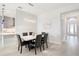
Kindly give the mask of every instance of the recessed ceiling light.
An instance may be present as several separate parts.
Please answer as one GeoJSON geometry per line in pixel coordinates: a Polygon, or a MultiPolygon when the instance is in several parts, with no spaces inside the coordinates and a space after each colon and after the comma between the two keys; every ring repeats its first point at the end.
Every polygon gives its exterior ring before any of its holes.
{"type": "Polygon", "coordinates": [[[3,4],[2,6],[5,7],[7,5],[3,4]]]}
{"type": "Polygon", "coordinates": [[[17,8],[22,9],[24,9],[20,6],[17,8]]]}
{"type": "Polygon", "coordinates": [[[4,4],[2,4],[2,10],[4,10],[6,5],[4,4]]]}
{"type": "Polygon", "coordinates": [[[33,7],[34,5],[32,3],[28,3],[29,5],[33,7]]]}

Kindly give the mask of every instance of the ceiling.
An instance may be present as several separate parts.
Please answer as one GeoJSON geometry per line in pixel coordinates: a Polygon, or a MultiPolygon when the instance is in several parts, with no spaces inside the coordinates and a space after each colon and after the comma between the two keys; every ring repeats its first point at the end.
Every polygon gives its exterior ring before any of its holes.
{"type": "MultiPolygon", "coordinates": [[[[5,10],[6,10],[12,14],[14,14],[15,16],[16,12],[16,11],[20,5],[21,8],[18,9],[23,10],[32,14],[36,15],[40,15],[47,12],[61,8],[69,7],[70,6],[74,6],[72,7],[77,6],[79,6],[79,4],[77,3],[31,3],[35,6],[31,6],[27,3],[3,3],[7,6],[5,6],[5,10]]],[[[2,8],[2,3],[0,3],[0,11],[2,8]]]]}

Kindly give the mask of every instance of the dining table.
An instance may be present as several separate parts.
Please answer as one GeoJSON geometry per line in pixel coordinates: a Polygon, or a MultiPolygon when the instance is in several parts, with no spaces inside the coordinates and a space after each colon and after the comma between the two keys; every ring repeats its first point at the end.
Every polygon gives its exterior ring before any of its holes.
{"type": "MultiPolygon", "coordinates": [[[[26,42],[31,43],[33,41],[34,42],[36,38],[37,35],[30,35],[26,36],[21,36],[23,41],[28,41],[26,42]]],[[[44,36],[45,35],[42,35],[42,39],[44,36]]],[[[27,44],[25,47],[27,48],[27,44]]]]}
{"type": "Polygon", "coordinates": [[[30,35],[28,36],[22,36],[22,37],[24,41],[28,41],[36,39],[36,36],[30,35]]]}
{"type": "MultiPolygon", "coordinates": [[[[22,36],[22,37],[24,41],[28,41],[36,39],[36,36],[38,35],[30,35],[26,36],[22,36]]],[[[44,37],[44,35],[41,36],[44,37]]]]}

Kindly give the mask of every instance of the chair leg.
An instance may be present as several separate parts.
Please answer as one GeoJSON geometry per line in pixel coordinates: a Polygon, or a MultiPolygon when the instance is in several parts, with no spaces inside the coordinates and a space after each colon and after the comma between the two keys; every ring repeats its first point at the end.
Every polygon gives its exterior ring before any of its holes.
{"type": "Polygon", "coordinates": [[[31,50],[29,47],[29,52],[31,50]]]}
{"type": "Polygon", "coordinates": [[[43,50],[45,50],[44,45],[43,43],[43,50]]]}
{"type": "Polygon", "coordinates": [[[40,47],[40,51],[42,51],[41,46],[40,47]]]}
{"type": "Polygon", "coordinates": [[[20,48],[20,43],[18,46],[18,52],[20,48]]]}
{"type": "Polygon", "coordinates": [[[29,46],[29,43],[28,46],[29,52],[31,50],[29,46]]]}
{"type": "Polygon", "coordinates": [[[48,49],[48,43],[46,41],[46,46],[48,49]]]}
{"type": "Polygon", "coordinates": [[[20,53],[22,53],[22,47],[21,45],[21,49],[20,53]]]}
{"type": "Polygon", "coordinates": [[[27,45],[25,45],[25,48],[27,48],[27,45]]]}
{"type": "Polygon", "coordinates": [[[35,56],[37,54],[36,47],[35,49],[35,56]]]}

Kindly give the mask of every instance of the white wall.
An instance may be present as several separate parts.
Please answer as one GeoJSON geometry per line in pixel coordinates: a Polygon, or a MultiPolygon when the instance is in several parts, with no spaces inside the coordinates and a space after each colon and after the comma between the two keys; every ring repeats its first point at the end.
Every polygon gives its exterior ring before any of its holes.
{"type": "Polygon", "coordinates": [[[63,24],[62,25],[63,20],[61,19],[61,15],[62,13],[70,11],[75,10],[79,8],[78,6],[73,7],[73,6],[69,7],[64,7],[56,10],[52,10],[48,12],[45,14],[45,13],[39,16],[38,17],[38,23],[37,32],[40,33],[44,31],[48,32],[49,34],[49,41],[52,42],[61,43],[62,41],[63,32],[62,28],[63,24]],[[47,30],[45,26],[47,25],[47,30]]]}
{"type": "Polygon", "coordinates": [[[16,18],[15,23],[16,29],[16,33],[22,34],[24,32],[31,32],[29,31],[33,32],[36,32],[36,21],[37,17],[36,16],[26,12],[19,10],[17,10],[16,13],[16,18]],[[32,20],[32,22],[28,21],[31,20],[32,20]],[[34,21],[34,22],[33,23],[33,21],[34,21]]]}
{"type": "Polygon", "coordinates": [[[41,15],[38,17],[38,25],[37,29],[38,31],[36,32],[40,33],[44,31],[49,33],[49,41],[52,41],[50,42],[55,41],[56,42],[60,40],[60,35],[61,37],[60,33],[61,35],[60,30],[60,19],[59,21],[60,17],[58,11],[55,11],[53,12],[41,15]]]}

